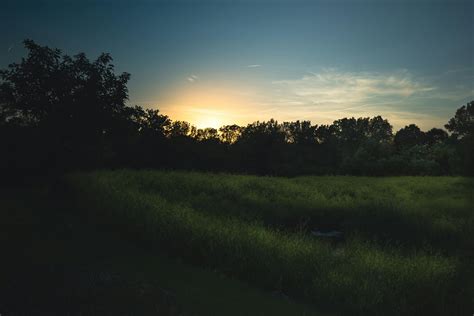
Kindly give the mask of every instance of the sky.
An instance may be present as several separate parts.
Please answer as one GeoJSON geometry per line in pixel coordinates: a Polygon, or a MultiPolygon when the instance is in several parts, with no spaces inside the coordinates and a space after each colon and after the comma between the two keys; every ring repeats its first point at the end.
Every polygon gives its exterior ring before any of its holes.
{"type": "Polygon", "coordinates": [[[117,72],[127,71],[132,75],[129,85],[129,104],[158,109],[174,120],[185,120],[201,128],[237,123],[243,125],[258,120],[276,119],[280,121],[309,120],[314,124],[327,124],[344,117],[363,117],[380,115],[389,120],[396,130],[412,122],[424,129],[443,126],[460,106],[474,99],[474,2],[457,0],[440,1],[420,0],[328,0],[320,1],[276,0],[234,1],[230,0],[198,1],[123,1],[117,0],[49,1],[3,0],[0,5],[0,69],[26,55],[21,42],[28,37],[40,44],[58,48],[70,56],[83,51],[92,60],[105,51],[112,55],[117,72]]]}

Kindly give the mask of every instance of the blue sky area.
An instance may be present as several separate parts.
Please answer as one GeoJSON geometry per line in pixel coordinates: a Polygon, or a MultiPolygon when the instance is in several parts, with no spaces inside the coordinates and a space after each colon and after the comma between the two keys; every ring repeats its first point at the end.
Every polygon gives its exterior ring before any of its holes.
{"type": "Polygon", "coordinates": [[[67,54],[86,53],[91,59],[103,52],[111,52],[117,70],[131,72],[130,103],[159,109],[173,119],[187,120],[199,127],[216,126],[235,122],[241,124],[274,118],[280,121],[306,119],[318,124],[331,122],[337,118],[382,115],[397,128],[414,122],[424,129],[443,126],[459,107],[474,98],[474,6],[472,1],[363,1],[221,1],[7,1],[0,5],[0,69],[26,55],[21,42],[28,37],[40,44],[60,48],[67,54]]]}

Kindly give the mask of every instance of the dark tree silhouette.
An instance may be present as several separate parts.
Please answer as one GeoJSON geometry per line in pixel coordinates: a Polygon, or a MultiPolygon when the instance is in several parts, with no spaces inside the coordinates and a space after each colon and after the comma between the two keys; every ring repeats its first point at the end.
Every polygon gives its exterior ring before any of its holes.
{"type": "Polygon", "coordinates": [[[383,142],[387,143],[392,141],[393,136],[392,131],[392,127],[388,121],[384,119],[380,116],[376,116],[369,120],[368,125],[368,129],[365,137],[372,139],[377,142],[383,142]]]}
{"type": "Polygon", "coordinates": [[[469,175],[474,175],[474,100],[464,105],[456,111],[455,116],[449,120],[449,122],[445,126],[448,130],[452,132],[452,136],[457,139],[460,138],[460,142],[459,155],[464,157],[464,168],[469,175]]]}
{"type": "Polygon", "coordinates": [[[222,142],[226,143],[227,144],[232,144],[234,143],[240,138],[242,130],[242,127],[239,126],[235,124],[231,125],[227,125],[223,126],[219,129],[220,135],[222,142]]]}
{"type": "Polygon", "coordinates": [[[191,126],[188,122],[182,121],[175,121],[170,124],[167,127],[165,131],[166,135],[171,138],[176,138],[180,137],[180,138],[192,136],[191,135],[195,133],[192,133],[192,129],[193,130],[191,126]]]}
{"type": "Polygon", "coordinates": [[[474,134],[474,100],[464,105],[456,111],[455,116],[449,120],[449,122],[445,125],[446,129],[447,129],[453,133],[453,136],[461,138],[465,136],[474,134]]]}
{"type": "Polygon", "coordinates": [[[203,129],[198,129],[195,134],[194,137],[196,140],[201,141],[210,141],[217,142],[219,141],[219,137],[218,130],[214,128],[207,128],[203,129]]]}
{"type": "Polygon", "coordinates": [[[283,122],[283,129],[286,135],[286,142],[290,143],[302,145],[311,145],[317,143],[316,136],[316,131],[318,127],[317,125],[311,125],[310,121],[297,121],[293,122],[283,122]]]}
{"type": "Polygon", "coordinates": [[[127,105],[129,73],[115,74],[111,56],[104,53],[91,62],[83,53],[70,57],[58,50],[38,45],[29,39],[24,44],[29,54],[19,63],[15,63],[0,71],[0,139],[2,151],[0,165],[4,173],[47,173],[79,169],[108,168],[169,168],[237,172],[277,175],[322,174],[390,175],[411,174],[474,174],[474,137],[473,133],[474,101],[462,106],[445,126],[452,134],[438,128],[423,132],[414,123],[403,128],[393,135],[391,124],[380,116],[360,118],[343,118],[326,125],[313,125],[308,121],[299,121],[279,123],[275,120],[251,123],[246,126],[226,125],[218,129],[210,128],[198,129],[185,121],[173,121],[157,110],[127,105]]]}
{"type": "Polygon", "coordinates": [[[423,144],[425,136],[423,132],[419,128],[416,124],[411,124],[406,126],[398,131],[395,135],[394,142],[398,149],[406,149],[414,146],[423,144]]]}
{"type": "Polygon", "coordinates": [[[427,144],[431,146],[437,144],[439,144],[445,142],[448,138],[448,133],[444,130],[437,128],[432,128],[432,129],[425,133],[424,137],[427,144]]]}
{"type": "MultiPolygon", "coordinates": [[[[27,39],[24,43],[29,55],[19,63],[10,64],[8,69],[0,72],[1,81],[0,105],[7,112],[6,122],[21,121],[21,124],[34,130],[31,141],[37,143],[32,147],[41,146],[38,150],[44,154],[38,162],[46,168],[56,167],[70,159],[77,159],[86,164],[94,164],[104,150],[103,145],[110,139],[114,137],[123,113],[128,95],[127,82],[131,76],[127,73],[115,75],[111,56],[103,53],[94,61],[89,61],[83,53],[72,57],[62,54],[60,50],[40,46],[27,39]]],[[[22,142],[20,146],[33,146],[28,141],[22,142]]],[[[28,154],[27,147],[23,154],[28,154]]]]}

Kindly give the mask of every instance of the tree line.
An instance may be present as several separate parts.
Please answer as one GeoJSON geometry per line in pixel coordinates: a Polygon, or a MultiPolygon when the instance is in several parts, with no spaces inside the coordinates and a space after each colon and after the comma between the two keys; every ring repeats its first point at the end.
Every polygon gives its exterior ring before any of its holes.
{"type": "Polygon", "coordinates": [[[310,121],[278,122],[274,120],[253,123],[246,126],[230,125],[214,128],[198,129],[185,121],[174,121],[157,110],[127,105],[128,95],[127,83],[130,78],[128,73],[116,74],[110,54],[103,54],[91,61],[82,53],[71,57],[56,49],[39,45],[31,40],[24,40],[28,53],[26,57],[0,71],[0,139],[2,146],[0,165],[5,175],[51,173],[102,168],[156,168],[198,170],[288,176],[306,174],[399,175],[474,175],[474,100],[460,107],[445,126],[447,130],[435,128],[425,132],[413,123],[395,132],[389,122],[380,116],[359,118],[342,118],[328,125],[313,125],[310,121]]]}

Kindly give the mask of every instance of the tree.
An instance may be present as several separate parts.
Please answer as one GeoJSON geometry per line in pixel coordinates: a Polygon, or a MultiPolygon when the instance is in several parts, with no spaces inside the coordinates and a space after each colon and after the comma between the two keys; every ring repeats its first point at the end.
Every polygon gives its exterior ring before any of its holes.
{"type": "Polygon", "coordinates": [[[164,136],[166,129],[170,126],[171,122],[168,116],[159,114],[159,109],[147,109],[144,110],[141,118],[139,127],[141,132],[151,134],[156,137],[160,137],[164,136]]]}
{"type": "Polygon", "coordinates": [[[449,131],[453,133],[453,136],[457,138],[461,138],[467,135],[474,135],[474,100],[464,105],[456,111],[455,116],[449,120],[449,121],[445,126],[449,131]]]}
{"type": "Polygon", "coordinates": [[[316,131],[318,127],[317,125],[312,126],[310,121],[298,121],[292,122],[283,122],[283,129],[286,135],[286,141],[290,143],[301,145],[308,145],[316,143],[316,131]]]}
{"type": "Polygon", "coordinates": [[[104,53],[91,62],[83,53],[71,57],[58,50],[39,45],[27,39],[24,44],[28,51],[27,57],[0,72],[0,143],[2,147],[0,167],[13,173],[17,170],[50,172],[53,168],[66,169],[114,167],[159,167],[281,175],[314,174],[358,174],[375,175],[398,174],[474,174],[474,143],[473,122],[474,100],[459,108],[446,126],[452,135],[441,129],[434,128],[425,133],[413,124],[403,127],[393,137],[392,126],[383,117],[342,118],[329,125],[311,125],[311,121],[298,121],[279,123],[274,120],[253,123],[243,127],[234,124],[222,127],[218,130],[213,128],[199,129],[184,121],[172,121],[158,110],[127,105],[129,73],[115,74],[111,56],[104,53]]]}
{"type": "Polygon", "coordinates": [[[470,175],[474,175],[474,101],[471,101],[457,110],[454,117],[450,119],[448,123],[444,126],[452,133],[453,138],[457,140],[458,144],[457,148],[459,156],[463,157],[464,173],[470,175]]]}
{"type": "Polygon", "coordinates": [[[243,128],[235,124],[231,125],[226,125],[219,128],[220,135],[221,141],[227,144],[232,144],[236,142],[239,138],[241,135],[242,129],[243,128]]]}
{"type": "Polygon", "coordinates": [[[384,119],[380,116],[376,116],[369,120],[368,128],[367,137],[372,139],[377,142],[388,142],[392,140],[393,135],[392,131],[392,127],[386,119],[384,119]]]}
{"type": "Polygon", "coordinates": [[[414,146],[423,144],[424,140],[424,133],[420,130],[418,126],[414,124],[409,124],[411,125],[406,126],[398,131],[395,135],[394,141],[397,148],[400,149],[406,149],[414,146]]]}
{"type": "Polygon", "coordinates": [[[196,131],[196,135],[195,138],[199,141],[218,141],[219,139],[219,137],[217,129],[213,128],[206,128],[204,129],[199,129],[196,131]]]}
{"type": "Polygon", "coordinates": [[[23,154],[27,154],[29,148],[35,148],[37,160],[43,159],[50,167],[66,163],[70,158],[81,164],[94,164],[103,158],[104,139],[113,135],[116,129],[122,127],[123,116],[127,107],[125,103],[128,97],[127,83],[130,77],[129,73],[115,74],[111,56],[107,54],[101,54],[95,61],[91,61],[82,53],[73,57],[63,54],[60,50],[38,45],[33,40],[25,40],[24,44],[29,54],[18,63],[9,64],[8,69],[0,70],[0,104],[3,121],[30,128],[30,144],[23,139],[18,146],[23,147],[23,154]]]}
{"type": "Polygon", "coordinates": [[[433,145],[442,143],[446,141],[448,137],[448,133],[445,130],[437,128],[432,128],[432,129],[425,133],[425,141],[427,145],[433,146],[433,145]]]}
{"type": "Polygon", "coordinates": [[[319,144],[329,143],[331,142],[335,142],[336,139],[334,127],[333,125],[321,125],[316,129],[315,133],[316,139],[319,144]]]}
{"type": "Polygon", "coordinates": [[[127,72],[117,76],[114,72],[114,67],[111,63],[112,59],[109,54],[103,54],[91,63],[84,54],[78,54],[72,58],[62,54],[60,50],[38,45],[30,40],[25,40],[24,43],[29,55],[20,64],[14,63],[10,65],[7,70],[0,71],[2,82],[0,95],[2,107],[11,111],[10,117],[15,116],[22,117],[23,121],[29,124],[54,124],[82,120],[84,116],[88,116],[87,128],[96,128],[102,132],[110,122],[110,116],[117,115],[126,107],[125,102],[128,97],[128,91],[126,85],[130,77],[127,72]]]}
{"type": "Polygon", "coordinates": [[[172,123],[168,125],[165,132],[168,137],[172,138],[185,137],[190,136],[191,132],[191,127],[190,123],[183,121],[173,121],[172,123]]]}
{"type": "Polygon", "coordinates": [[[334,121],[332,125],[333,125],[334,134],[337,138],[339,142],[349,144],[353,146],[359,143],[363,139],[364,135],[364,131],[359,127],[365,123],[363,118],[357,119],[353,118],[345,118],[334,121]]]}
{"type": "Polygon", "coordinates": [[[258,143],[260,145],[270,145],[281,144],[285,142],[285,134],[280,124],[272,119],[266,122],[257,122],[247,125],[242,131],[239,141],[246,142],[258,143]]]}
{"type": "Polygon", "coordinates": [[[272,119],[263,123],[258,121],[248,125],[242,129],[241,135],[237,142],[233,145],[238,149],[238,154],[241,159],[241,167],[244,167],[249,171],[261,174],[275,173],[281,158],[284,153],[283,147],[286,143],[285,138],[285,134],[281,125],[275,120],[272,119]]]}

